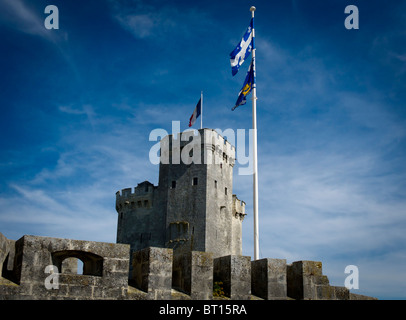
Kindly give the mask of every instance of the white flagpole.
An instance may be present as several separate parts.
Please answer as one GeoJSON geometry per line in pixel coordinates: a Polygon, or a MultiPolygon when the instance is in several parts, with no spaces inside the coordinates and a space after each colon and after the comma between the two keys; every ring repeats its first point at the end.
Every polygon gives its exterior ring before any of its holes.
{"type": "MultiPolygon", "coordinates": [[[[254,85],[252,89],[252,112],[253,134],[253,189],[253,199],[254,221],[254,260],[259,260],[259,238],[258,215],[258,176],[257,153],[257,130],[256,107],[256,99],[257,101],[256,92],[256,84],[254,81],[254,85]]],[[[254,43],[252,52],[253,68],[254,76],[256,71],[255,53],[256,49],[254,43]]],[[[254,13],[256,9],[253,5],[250,9],[252,14],[252,18],[254,18],[254,13]]],[[[252,29],[253,36],[253,40],[255,43],[255,30],[253,25],[253,31],[252,29]]]]}
{"type": "Polygon", "coordinates": [[[201,118],[201,129],[203,129],[203,91],[201,91],[201,116],[200,114],[201,118]]]}

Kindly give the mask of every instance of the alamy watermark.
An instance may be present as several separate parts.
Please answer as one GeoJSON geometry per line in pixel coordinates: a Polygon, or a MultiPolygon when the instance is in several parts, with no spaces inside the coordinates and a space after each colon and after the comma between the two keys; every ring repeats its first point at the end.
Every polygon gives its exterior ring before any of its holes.
{"type": "Polygon", "coordinates": [[[58,268],[54,265],[47,265],[44,271],[45,274],[51,274],[45,278],[44,284],[46,289],[49,290],[55,289],[59,289],[59,273],[58,268]]]}
{"type": "Polygon", "coordinates": [[[350,274],[345,278],[344,285],[347,289],[359,289],[359,270],[357,266],[353,265],[347,265],[344,271],[345,274],[350,274]]]}
{"type": "Polygon", "coordinates": [[[45,28],[49,30],[54,29],[59,29],[59,10],[57,6],[53,5],[47,5],[44,11],[45,14],[50,14],[45,18],[44,23],[45,28]]]}
{"type": "MultiPolygon", "coordinates": [[[[344,24],[345,28],[349,30],[354,29],[359,29],[359,11],[357,5],[347,5],[344,10],[344,13],[349,15],[344,19],[344,24]]],[[[54,29],[59,29],[59,8],[55,5],[47,5],[45,8],[44,13],[49,15],[44,19],[44,24],[45,28],[49,30],[54,29]]]]}
{"type": "Polygon", "coordinates": [[[345,28],[349,30],[354,29],[359,29],[359,11],[357,6],[353,5],[347,5],[344,11],[345,14],[349,14],[345,19],[344,24],[345,28]]]}

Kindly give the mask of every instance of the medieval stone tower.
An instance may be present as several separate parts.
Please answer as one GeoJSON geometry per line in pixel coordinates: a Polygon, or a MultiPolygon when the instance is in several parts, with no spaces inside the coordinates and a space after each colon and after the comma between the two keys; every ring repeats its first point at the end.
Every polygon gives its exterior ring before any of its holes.
{"type": "Polygon", "coordinates": [[[245,216],[245,203],[233,195],[233,168],[235,160],[235,148],[213,129],[201,129],[194,133],[191,131],[167,136],[160,141],[160,149],[159,185],[155,186],[146,180],[133,189],[129,188],[116,192],[116,209],[118,213],[117,243],[123,243],[130,244],[132,251],[141,249],[151,246],[167,248],[172,248],[176,251],[199,251],[212,252],[214,257],[242,254],[242,222],[245,216]]]}

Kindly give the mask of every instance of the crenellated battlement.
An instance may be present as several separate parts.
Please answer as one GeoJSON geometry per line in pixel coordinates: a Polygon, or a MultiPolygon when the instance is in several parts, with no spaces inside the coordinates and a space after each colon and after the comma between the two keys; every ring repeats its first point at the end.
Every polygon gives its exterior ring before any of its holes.
{"type": "Polygon", "coordinates": [[[192,162],[197,163],[214,164],[227,163],[234,167],[235,159],[235,155],[236,151],[234,146],[216,131],[212,129],[202,129],[187,131],[181,133],[169,135],[163,138],[160,143],[161,157],[161,163],[164,164],[172,163],[177,164],[182,163],[189,164],[184,162],[185,158],[184,149],[187,151],[186,158],[190,155],[191,159],[195,150],[197,150],[201,156],[189,160],[192,162]]]}
{"type": "Polygon", "coordinates": [[[235,156],[236,150],[234,145],[233,145],[226,139],[220,134],[216,131],[212,129],[206,129],[202,130],[204,137],[204,141],[206,149],[211,149],[214,153],[215,157],[217,156],[220,162],[228,163],[233,166],[235,162],[235,156]]]}
{"type": "Polygon", "coordinates": [[[144,194],[149,194],[153,193],[155,188],[156,188],[153,184],[147,181],[138,184],[137,187],[131,188],[126,188],[116,192],[116,198],[128,197],[141,196],[146,195],[144,194]]]}
{"type": "Polygon", "coordinates": [[[116,210],[118,211],[124,208],[151,208],[153,205],[153,200],[155,190],[158,188],[148,181],[144,181],[134,188],[135,189],[130,188],[126,188],[116,192],[116,210]]]}
{"type": "MultiPolygon", "coordinates": [[[[205,140],[206,143],[210,143],[213,145],[220,146],[223,151],[230,155],[235,154],[236,150],[234,145],[230,143],[230,142],[214,129],[205,129],[201,130],[198,130],[204,132],[205,140]]],[[[227,131],[224,132],[227,133],[227,131]]]]}
{"type": "Polygon", "coordinates": [[[33,236],[25,236],[12,243],[0,233],[0,269],[6,277],[0,277],[0,299],[15,300],[23,299],[38,300],[56,299],[61,300],[83,299],[90,300],[153,300],[172,299],[203,300],[222,299],[245,300],[259,299],[272,300],[356,300],[373,298],[352,293],[345,287],[331,286],[327,277],[322,272],[322,263],[317,261],[297,261],[287,265],[286,259],[274,259],[268,258],[252,261],[250,256],[228,255],[215,258],[211,252],[192,251],[187,253],[177,252],[169,248],[150,247],[130,253],[130,245],[33,236]],[[83,274],[78,273],[78,260],[83,261],[83,274]],[[222,293],[216,292],[215,285],[221,283],[222,293]],[[132,267],[130,272],[130,256],[132,256],[132,267]]]}

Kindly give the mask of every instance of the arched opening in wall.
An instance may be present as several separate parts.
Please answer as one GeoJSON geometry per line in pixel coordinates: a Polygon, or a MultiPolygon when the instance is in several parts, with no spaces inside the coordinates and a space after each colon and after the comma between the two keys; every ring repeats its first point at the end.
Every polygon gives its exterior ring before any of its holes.
{"type": "Polygon", "coordinates": [[[61,263],[61,268],[59,269],[58,267],[59,272],[65,274],[83,274],[83,263],[80,259],[73,257],[67,257],[69,258],[65,258],[61,263]],[[81,267],[80,269],[79,262],[81,263],[81,267]]]}
{"type": "Polygon", "coordinates": [[[81,251],[77,250],[65,250],[52,253],[52,259],[53,263],[58,269],[62,273],[85,275],[102,276],[103,272],[103,257],[90,252],[81,251]]]}
{"type": "Polygon", "coordinates": [[[83,260],[82,262],[79,258],[77,262],[78,263],[77,270],[77,274],[82,275],[83,275],[83,271],[84,265],[83,260]]]}
{"type": "Polygon", "coordinates": [[[73,257],[68,257],[70,258],[67,258],[62,261],[60,273],[69,274],[74,274],[83,275],[84,265],[83,261],[77,258],[73,257]]]}

